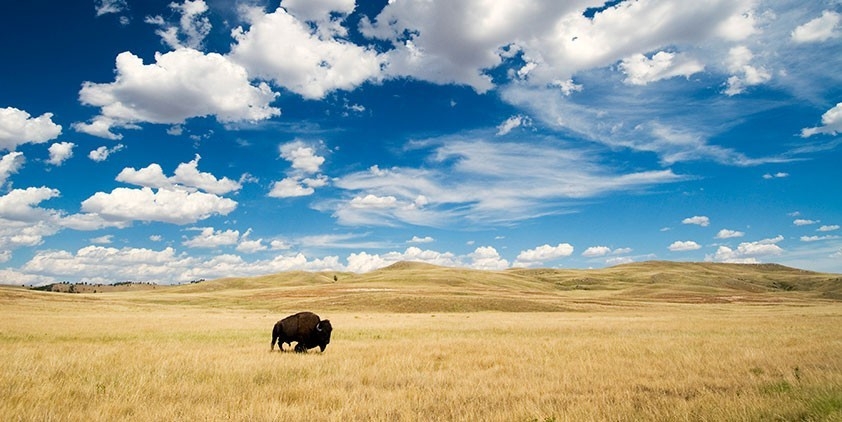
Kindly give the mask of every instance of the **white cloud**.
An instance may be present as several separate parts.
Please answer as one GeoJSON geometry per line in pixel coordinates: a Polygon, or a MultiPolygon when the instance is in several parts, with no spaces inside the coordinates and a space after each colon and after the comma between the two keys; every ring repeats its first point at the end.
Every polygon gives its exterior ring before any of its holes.
{"type": "Polygon", "coordinates": [[[107,14],[115,13],[120,13],[128,9],[128,4],[127,6],[126,0],[95,0],[94,3],[97,17],[107,14]]]}
{"type": "Polygon", "coordinates": [[[345,32],[338,21],[329,18],[331,12],[348,13],[348,2],[341,3],[320,1],[309,5],[299,1],[290,3],[291,11],[314,23],[314,28],[279,6],[275,12],[266,14],[260,9],[246,9],[246,19],[251,22],[248,31],[240,27],[231,32],[236,42],[232,45],[230,57],[249,71],[249,75],[271,81],[309,99],[320,99],[330,92],[338,89],[351,90],[369,80],[376,80],[380,75],[381,59],[376,52],[343,40],[345,32]]]}
{"type": "Polygon", "coordinates": [[[424,243],[431,243],[435,241],[432,237],[428,236],[422,237],[417,236],[413,236],[411,240],[407,241],[407,243],[419,243],[417,244],[424,243]]]}
{"type": "Polygon", "coordinates": [[[822,232],[827,232],[839,230],[841,226],[837,225],[823,225],[816,230],[822,232]]]}
{"type": "Polygon", "coordinates": [[[120,221],[153,221],[177,224],[190,224],[207,218],[213,215],[227,215],[237,207],[237,202],[230,199],[203,192],[191,192],[186,190],[173,188],[160,188],[156,191],[148,187],[144,187],[140,189],[116,188],[109,193],[99,192],[82,202],[82,211],[96,214],[107,220],[120,221]]]}
{"type": "Polygon", "coordinates": [[[268,194],[269,197],[278,198],[298,197],[311,195],[316,191],[313,188],[300,184],[299,180],[295,178],[286,178],[282,180],[274,182],[270,191],[268,194]]]}
{"type": "Polygon", "coordinates": [[[740,243],[736,249],[732,249],[726,246],[720,246],[713,256],[707,255],[705,260],[712,261],[735,263],[755,263],[759,262],[758,258],[769,256],[776,256],[782,254],[784,250],[776,244],[784,240],[783,236],[776,236],[778,237],[752,242],[748,242],[740,243]]]}
{"type": "Polygon", "coordinates": [[[113,147],[109,148],[106,146],[101,146],[96,149],[89,152],[88,157],[93,161],[98,162],[102,162],[106,160],[112,154],[121,151],[126,147],[122,144],[118,144],[113,147]]]}
{"type": "Polygon", "coordinates": [[[248,239],[251,234],[251,229],[248,229],[242,236],[239,243],[236,248],[237,252],[248,253],[254,253],[267,250],[269,248],[263,244],[263,239],[259,239],[253,240],[248,239]]]}
{"type": "Polygon", "coordinates": [[[321,165],[325,162],[325,158],[316,154],[316,148],[302,141],[298,140],[279,146],[281,157],[290,162],[293,170],[288,172],[289,176],[280,181],[274,182],[268,196],[278,198],[308,196],[315,193],[315,189],[327,185],[328,179],[325,175],[318,174],[313,177],[305,177],[319,172],[321,165]]]}
{"type": "Polygon", "coordinates": [[[321,209],[332,210],[341,224],[393,225],[398,222],[435,227],[450,224],[463,219],[476,223],[512,222],[565,211],[563,204],[615,191],[641,190],[648,186],[676,181],[682,178],[668,170],[621,174],[592,161],[592,157],[582,151],[541,142],[509,143],[467,139],[461,135],[427,141],[436,148],[428,159],[442,166],[428,166],[424,169],[400,168],[383,169],[376,167],[332,180],[333,186],[349,191],[349,200],[326,202],[320,205],[321,209]],[[353,207],[350,198],[361,198],[355,204],[370,195],[377,198],[395,197],[394,207],[384,209],[353,207]]]}
{"type": "Polygon", "coordinates": [[[814,19],[804,24],[799,26],[792,31],[791,36],[792,40],[797,43],[822,42],[840,35],[839,31],[840,21],[842,21],[842,14],[833,11],[825,10],[820,17],[814,19]]]}
{"type": "Polygon", "coordinates": [[[388,196],[380,197],[370,194],[363,197],[357,196],[350,201],[350,206],[354,208],[373,208],[377,209],[384,208],[394,208],[397,204],[397,199],[393,196],[388,196]]]}
{"type": "Polygon", "coordinates": [[[826,240],[835,239],[839,238],[839,236],[833,235],[826,235],[822,236],[801,236],[800,239],[803,242],[812,242],[826,240]]]}
{"type": "Polygon", "coordinates": [[[150,187],[154,188],[169,187],[173,186],[170,179],[165,175],[160,165],[156,163],[152,163],[146,167],[139,170],[132,168],[125,168],[116,176],[115,180],[122,182],[144,187],[150,187]]]}
{"type": "Polygon", "coordinates": [[[777,178],[784,178],[789,177],[789,173],[782,172],[778,172],[774,174],[768,173],[763,175],[762,177],[767,180],[777,178]]]}
{"type": "Polygon", "coordinates": [[[19,152],[11,152],[0,157],[0,189],[4,186],[9,177],[13,174],[17,173],[24,164],[25,160],[23,153],[19,152]]]}
{"type": "Polygon", "coordinates": [[[70,142],[59,142],[51,145],[48,149],[50,157],[47,161],[48,163],[53,165],[58,166],[62,165],[65,161],[73,156],[73,149],[76,145],[70,142]]]}
{"type": "Polygon", "coordinates": [[[752,51],[745,46],[740,46],[734,47],[729,51],[728,64],[728,69],[733,75],[728,78],[724,93],[729,96],[737,95],[743,93],[747,87],[761,84],[771,80],[771,74],[763,67],[759,67],[751,64],[754,57],[752,51]]]}
{"type": "Polygon", "coordinates": [[[446,252],[445,253],[429,250],[424,250],[413,246],[408,248],[403,252],[391,252],[383,254],[370,254],[366,252],[352,253],[347,257],[347,271],[358,273],[363,273],[385,267],[401,261],[406,261],[421,262],[443,266],[456,266],[461,264],[452,253],[446,252]]]}
{"type": "Polygon", "coordinates": [[[477,247],[474,252],[468,255],[471,259],[470,267],[475,269],[486,270],[501,270],[509,267],[508,261],[502,258],[499,254],[496,249],[490,246],[477,247]]]}
{"type": "Polygon", "coordinates": [[[497,136],[506,135],[514,129],[523,125],[529,125],[530,123],[529,118],[521,115],[515,115],[517,116],[512,116],[502,123],[497,127],[497,136]]]}
{"type": "Polygon", "coordinates": [[[694,241],[676,241],[669,245],[668,249],[675,252],[680,251],[689,251],[701,249],[701,245],[700,245],[694,241]]]}
{"type": "Polygon", "coordinates": [[[819,221],[807,219],[797,219],[793,221],[793,224],[797,226],[801,226],[817,224],[819,221]]]}
{"type": "Polygon", "coordinates": [[[201,158],[197,153],[193,161],[179,164],[175,171],[174,175],[170,180],[174,183],[190,187],[194,187],[207,192],[220,195],[240,190],[242,186],[239,182],[226,178],[218,179],[210,173],[198,171],[198,163],[201,158]]]}
{"type": "Polygon", "coordinates": [[[79,94],[82,104],[100,107],[100,115],[95,117],[90,124],[74,123],[74,129],[93,135],[119,140],[120,135],[112,132],[113,128],[130,128],[141,122],[165,124],[179,124],[193,117],[215,116],[219,122],[255,121],[267,119],[280,114],[280,110],[269,105],[277,96],[264,82],[255,87],[250,84],[248,74],[244,68],[234,63],[224,56],[214,53],[205,54],[193,49],[184,48],[163,54],[155,53],[155,64],[144,65],[142,59],[129,52],[120,53],[116,59],[116,82],[102,84],[90,82],[84,82],[79,94]]]}
{"type": "Polygon", "coordinates": [[[604,246],[593,246],[587,248],[582,254],[582,256],[587,257],[595,257],[604,256],[611,253],[611,248],[604,246]]]}
{"type": "Polygon", "coordinates": [[[612,257],[607,259],[606,260],[606,265],[611,266],[612,266],[631,263],[635,262],[633,258],[629,257],[612,257]]]}
{"type": "Polygon", "coordinates": [[[94,244],[109,244],[113,243],[113,235],[106,235],[97,237],[89,239],[91,240],[89,241],[94,244]]]}
{"type": "Polygon", "coordinates": [[[0,250],[9,251],[22,247],[30,247],[40,245],[44,238],[56,234],[61,228],[61,215],[58,211],[42,208],[37,205],[61,195],[58,190],[45,187],[36,188],[31,187],[24,189],[14,189],[4,195],[0,196],[0,250]]]}
{"type": "Polygon", "coordinates": [[[117,175],[116,180],[122,182],[144,187],[177,189],[182,188],[202,190],[214,194],[220,195],[240,190],[242,186],[240,183],[227,178],[218,179],[210,173],[198,171],[198,163],[201,158],[197,153],[193,161],[178,164],[173,177],[167,177],[159,164],[153,163],[146,167],[139,170],[132,168],[125,168],[117,175]]]}
{"type": "Polygon", "coordinates": [[[5,108],[0,108],[0,150],[14,150],[19,145],[30,143],[38,144],[46,142],[56,138],[62,133],[62,127],[52,122],[53,113],[45,113],[40,116],[33,118],[28,112],[12,107],[5,108]]]}
{"type": "Polygon", "coordinates": [[[682,220],[682,224],[689,224],[698,225],[704,227],[709,226],[710,222],[708,216],[692,216],[694,217],[689,217],[682,220]]]}
{"type": "MultiPolygon", "coordinates": [[[[742,40],[756,33],[754,16],[751,12],[754,1],[664,2],[623,2],[600,11],[590,18],[583,13],[588,6],[582,3],[550,1],[520,2],[489,2],[470,0],[455,3],[440,0],[423,2],[411,1],[390,2],[373,21],[364,18],[360,26],[364,35],[389,41],[395,48],[384,54],[387,64],[385,74],[389,77],[408,76],[440,84],[455,83],[471,86],[480,93],[494,87],[488,71],[515,57],[523,61],[516,76],[538,87],[568,80],[579,71],[609,66],[624,58],[675,46],[708,42],[742,40]]],[[[671,71],[678,74],[688,74],[703,64],[679,60],[685,69],[671,71]]]]}
{"type": "Polygon", "coordinates": [[[318,172],[321,166],[325,161],[324,157],[317,155],[314,147],[308,145],[301,141],[294,141],[280,146],[280,151],[281,157],[290,162],[293,168],[302,172],[310,174],[318,172]]]}
{"type": "Polygon", "coordinates": [[[727,229],[723,229],[719,231],[715,237],[718,239],[724,239],[742,237],[746,234],[744,232],[731,230],[727,229]]]}
{"type": "Polygon", "coordinates": [[[632,85],[645,85],[649,83],[678,76],[688,77],[704,70],[704,65],[698,61],[691,58],[684,54],[665,52],[667,51],[661,51],[648,58],[642,54],[636,54],[623,60],[620,64],[620,69],[627,75],[625,82],[632,85]]]}
{"type": "Polygon", "coordinates": [[[519,266],[526,267],[542,265],[547,261],[551,261],[560,258],[569,256],[574,252],[574,247],[568,243],[560,243],[559,245],[553,246],[546,244],[532,249],[521,251],[515,261],[514,266],[519,266]]]}
{"type": "Polygon", "coordinates": [[[818,134],[835,135],[842,132],[842,101],[822,115],[822,125],[817,127],[805,128],[801,130],[801,136],[806,138],[818,134]]]}
{"type": "Polygon", "coordinates": [[[207,227],[203,228],[189,229],[201,231],[198,235],[186,240],[181,243],[185,246],[193,248],[216,248],[222,246],[236,245],[239,241],[240,235],[239,231],[235,230],[216,230],[212,227],[207,227]]]}
{"type": "Polygon", "coordinates": [[[40,220],[51,220],[50,216],[56,214],[56,212],[34,207],[42,202],[60,196],[59,190],[45,187],[30,187],[25,189],[15,189],[0,198],[0,218],[22,221],[33,222],[40,220]]]}
{"type": "Polygon", "coordinates": [[[273,250],[286,250],[291,249],[291,245],[287,242],[282,240],[272,240],[270,243],[270,249],[273,250]]]}
{"type": "Polygon", "coordinates": [[[205,38],[210,32],[212,28],[209,18],[203,15],[208,11],[208,7],[204,0],[184,0],[184,4],[179,4],[174,2],[169,4],[170,9],[175,13],[181,15],[178,25],[167,23],[162,16],[147,17],[145,22],[156,25],[161,29],[155,30],[156,34],[162,37],[163,42],[173,49],[185,48],[200,49],[205,38]]]}

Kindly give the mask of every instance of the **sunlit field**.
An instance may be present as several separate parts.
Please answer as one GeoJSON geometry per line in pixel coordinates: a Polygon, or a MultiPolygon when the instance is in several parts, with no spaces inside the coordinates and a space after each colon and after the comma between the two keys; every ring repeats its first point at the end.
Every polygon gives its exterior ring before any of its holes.
{"type": "Polygon", "coordinates": [[[272,324],[282,317],[300,310],[304,299],[292,302],[296,308],[249,306],[242,295],[215,302],[212,298],[226,293],[189,293],[133,292],[73,295],[2,288],[0,300],[0,420],[248,420],[383,421],[422,420],[553,421],[572,420],[842,420],[842,307],[839,302],[784,295],[773,300],[720,303],[687,303],[620,300],[597,293],[589,303],[581,293],[562,310],[551,312],[526,311],[398,312],[371,307],[363,311],[308,308],[333,322],[333,340],[324,353],[269,352],[272,324]]]}

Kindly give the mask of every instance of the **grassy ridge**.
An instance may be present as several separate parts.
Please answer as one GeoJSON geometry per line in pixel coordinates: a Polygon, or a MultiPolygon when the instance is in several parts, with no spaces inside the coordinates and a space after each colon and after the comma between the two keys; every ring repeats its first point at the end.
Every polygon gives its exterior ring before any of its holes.
{"type": "Polygon", "coordinates": [[[386,312],[465,312],[488,311],[519,312],[551,312],[592,309],[608,302],[616,306],[642,301],[658,301],[688,303],[794,300],[842,300],[842,275],[809,272],[776,265],[652,262],[623,265],[599,270],[514,269],[500,271],[482,271],[459,268],[448,268],[419,263],[403,262],[383,269],[363,274],[290,272],[250,278],[229,278],[126,294],[126,300],[142,302],[211,305],[234,308],[256,308],[277,311],[313,308],[337,311],[386,312]]]}

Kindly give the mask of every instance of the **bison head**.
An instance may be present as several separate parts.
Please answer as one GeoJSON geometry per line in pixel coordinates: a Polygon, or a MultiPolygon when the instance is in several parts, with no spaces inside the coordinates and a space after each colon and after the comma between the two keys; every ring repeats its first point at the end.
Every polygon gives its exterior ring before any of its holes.
{"type": "Polygon", "coordinates": [[[316,326],[315,336],[318,340],[321,351],[323,351],[330,342],[330,338],[332,330],[332,326],[329,320],[321,320],[316,326]]]}

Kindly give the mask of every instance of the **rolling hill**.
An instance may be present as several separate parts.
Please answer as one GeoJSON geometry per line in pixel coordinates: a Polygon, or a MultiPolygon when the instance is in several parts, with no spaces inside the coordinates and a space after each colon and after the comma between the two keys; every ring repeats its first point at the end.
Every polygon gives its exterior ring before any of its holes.
{"type": "Polygon", "coordinates": [[[183,285],[108,292],[101,290],[96,294],[83,292],[82,296],[139,303],[206,306],[251,309],[263,309],[280,312],[304,309],[319,309],[328,311],[421,312],[469,312],[480,311],[535,312],[575,311],[607,306],[636,306],[648,302],[701,303],[810,301],[842,300],[842,275],[811,272],[774,264],[735,264],[650,261],[593,270],[543,269],[514,269],[490,271],[443,267],[414,262],[402,262],[365,274],[324,272],[288,272],[248,278],[227,278],[183,285]]]}

